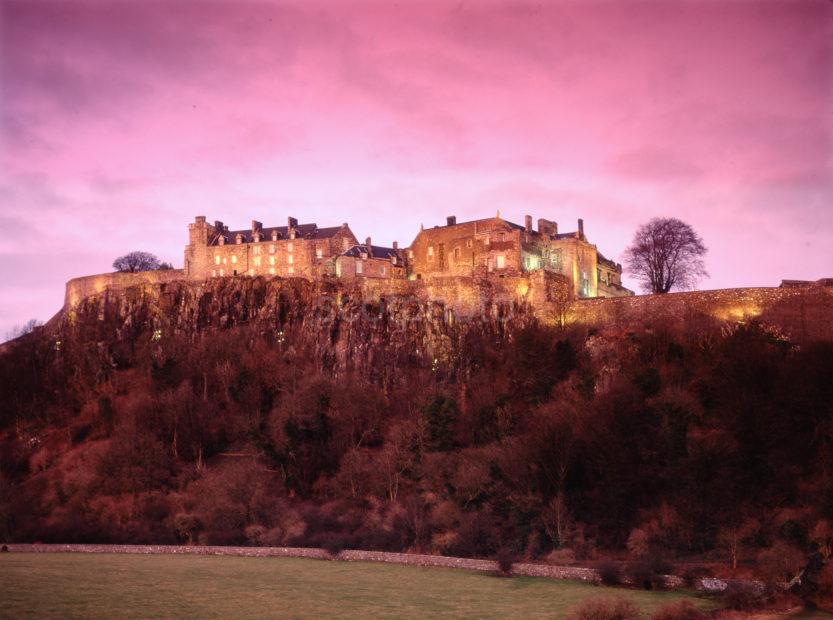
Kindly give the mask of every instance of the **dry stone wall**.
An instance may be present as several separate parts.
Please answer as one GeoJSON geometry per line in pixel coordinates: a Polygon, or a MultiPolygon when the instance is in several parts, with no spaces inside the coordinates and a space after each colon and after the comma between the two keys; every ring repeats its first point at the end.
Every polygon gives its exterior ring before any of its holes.
{"type": "MultiPolygon", "coordinates": [[[[84,544],[10,544],[5,546],[11,553],[103,553],[137,554],[218,555],[252,557],[289,557],[328,560],[374,562],[388,563],[424,567],[452,568],[485,572],[494,572],[498,570],[497,562],[489,560],[430,555],[354,550],[344,550],[334,556],[322,549],[308,548],[266,547],[187,546],[165,545],[106,545],[84,544]]],[[[514,563],[511,573],[516,576],[528,576],[599,583],[601,579],[598,570],[591,568],[529,563],[514,563]]],[[[718,593],[726,589],[729,582],[723,579],[707,578],[694,583],[696,589],[718,593]]],[[[667,575],[663,577],[664,587],[679,588],[684,586],[683,580],[675,576],[667,575]]],[[[762,587],[761,582],[747,582],[762,587]]]]}

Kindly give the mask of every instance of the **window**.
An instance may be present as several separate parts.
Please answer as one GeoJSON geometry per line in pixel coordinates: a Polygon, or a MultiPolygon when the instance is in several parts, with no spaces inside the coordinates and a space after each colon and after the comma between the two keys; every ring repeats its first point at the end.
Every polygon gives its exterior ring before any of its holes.
{"type": "Polygon", "coordinates": [[[222,277],[224,276],[224,271],[225,270],[221,269],[219,271],[219,276],[222,277]]]}
{"type": "Polygon", "coordinates": [[[218,254],[216,255],[215,256],[215,264],[218,265],[221,263],[221,258],[219,254],[218,254]]]}
{"type": "Polygon", "coordinates": [[[271,254],[275,254],[276,250],[276,248],[275,244],[270,244],[269,249],[269,253],[271,254]]]}
{"type": "Polygon", "coordinates": [[[212,277],[216,277],[217,275],[217,270],[215,269],[213,270],[212,271],[212,277]]]}
{"type": "Polygon", "coordinates": [[[261,257],[259,256],[257,256],[253,258],[253,263],[255,267],[260,267],[261,265],[261,257]]]}
{"type": "Polygon", "coordinates": [[[257,245],[253,246],[253,254],[256,255],[260,255],[261,253],[261,246],[257,245]]]}
{"type": "Polygon", "coordinates": [[[269,270],[269,274],[273,274],[273,276],[276,272],[275,268],[274,267],[270,267],[269,270]]]}
{"type": "Polygon", "coordinates": [[[355,261],[355,273],[358,274],[362,274],[363,272],[363,263],[359,261],[355,261]]]}
{"type": "Polygon", "coordinates": [[[248,271],[248,275],[250,276],[254,276],[254,269],[250,268],[248,271]]]}
{"type": "Polygon", "coordinates": [[[459,262],[460,258],[460,249],[461,248],[458,247],[454,248],[454,258],[456,262],[459,262]]]}
{"type": "Polygon", "coordinates": [[[413,260],[414,254],[412,250],[408,250],[408,257],[413,260]]]}
{"type": "Polygon", "coordinates": [[[486,235],[484,241],[485,245],[489,245],[491,242],[490,236],[488,235],[486,235]]]}
{"type": "Polygon", "coordinates": [[[275,257],[274,256],[270,256],[269,259],[269,264],[271,265],[275,265],[276,261],[275,257]]]}
{"type": "Polygon", "coordinates": [[[473,247],[473,241],[470,239],[469,238],[466,242],[466,247],[469,248],[473,247]]]}
{"type": "Polygon", "coordinates": [[[293,242],[292,244],[291,242],[287,244],[287,251],[291,253],[292,251],[293,253],[293,242]]]}
{"type": "Polygon", "coordinates": [[[233,255],[231,258],[231,262],[234,264],[236,264],[238,259],[236,255],[233,255]]]}
{"type": "Polygon", "coordinates": [[[497,258],[497,268],[500,269],[505,268],[505,256],[503,255],[498,255],[497,258]]]}
{"type": "Polygon", "coordinates": [[[433,246],[429,246],[427,250],[427,258],[429,262],[433,260],[434,253],[434,249],[433,246]]]}
{"type": "Polygon", "coordinates": [[[290,255],[287,256],[287,261],[289,265],[295,264],[294,263],[294,256],[290,254],[290,255]]]}
{"type": "Polygon", "coordinates": [[[222,262],[223,264],[227,264],[227,258],[225,257],[223,257],[222,262]]]}
{"type": "Polygon", "coordinates": [[[317,248],[316,251],[316,258],[320,259],[323,258],[323,249],[319,248],[317,248]]]}
{"type": "Polygon", "coordinates": [[[381,266],[380,272],[381,276],[385,276],[386,275],[386,271],[385,266],[381,266]]]}
{"type": "Polygon", "coordinates": [[[290,265],[287,270],[289,274],[293,274],[294,272],[294,267],[291,265],[290,265]]]}

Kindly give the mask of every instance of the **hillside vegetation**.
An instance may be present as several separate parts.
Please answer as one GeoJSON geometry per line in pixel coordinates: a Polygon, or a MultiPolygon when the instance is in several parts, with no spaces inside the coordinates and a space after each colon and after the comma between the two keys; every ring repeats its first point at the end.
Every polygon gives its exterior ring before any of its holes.
{"type": "Polygon", "coordinates": [[[452,354],[441,358],[420,353],[385,355],[386,332],[373,334],[379,345],[351,340],[362,361],[343,366],[310,345],[309,327],[262,324],[180,334],[134,325],[129,339],[91,341],[39,330],[0,357],[0,538],[14,541],[245,544],[422,551],[464,556],[493,556],[500,551],[524,558],[580,562],[618,554],[661,570],[668,560],[693,557],[741,567],[755,560],[759,571],[776,580],[792,577],[811,552],[830,553],[833,513],[833,343],[794,343],[766,324],[700,325],[695,332],[679,332],[658,325],[624,332],[550,328],[524,318],[495,330],[487,320],[456,330],[452,354]]]}

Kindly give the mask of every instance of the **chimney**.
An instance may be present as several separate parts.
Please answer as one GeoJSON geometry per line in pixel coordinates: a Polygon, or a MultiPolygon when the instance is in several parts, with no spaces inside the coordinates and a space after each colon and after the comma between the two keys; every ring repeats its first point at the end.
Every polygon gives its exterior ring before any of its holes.
{"type": "Polygon", "coordinates": [[[298,225],[298,220],[295,218],[290,216],[287,221],[288,221],[287,227],[290,229],[296,228],[298,225]]]}
{"type": "Polygon", "coordinates": [[[392,247],[394,250],[398,250],[398,242],[393,240],[392,247]]]}
{"type": "Polygon", "coordinates": [[[546,219],[540,218],[542,219],[538,219],[538,232],[543,235],[550,235],[552,236],[557,235],[557,223],[546,219]]]}
{"type": "Polygon", "coordinates": [[[371,237],[367,237],[365,241],[365,245],[367,249],[368,253],[371,253],[371,248],[372,246],[371,241],[371,237]]]}
{"type": "Polygon", "coordinates": [[[526,215],[525,218],[525,228],[527,233],[531,233],[533,229],[532,228],[532,216],[530,215],[526,215]]]}
{"type": "Polygon", "coordinates": [[[580,239],[584,239],[584,224],[583,219],[579,218],[578,221],[578,231],[579,237],[580,239]]]}
{"type": "Polygon", "coordinates": [[[261,231],[263,226],[261,222],[254,220],[252,220],[251,225],[251,229],[252,233],[258,232],[261,231]]]}
{"type": "Polygon", "coordinates": [[[196,223],[201,224],[205,223],[206,221],[206,216],[196,216],[195,221],[196,223]]]}
{"type": "Polygon", "coordinates": [[[447,217],[447,226],[452,226],[456,225],[456,216],[452,215],[447,217]]]}
{"type": "Polygon", "coordinates": [[[224,228],[223,222],[219,221],[215,221],[214,224],[214,228],[219,232],[223,232],[224,228]]]}

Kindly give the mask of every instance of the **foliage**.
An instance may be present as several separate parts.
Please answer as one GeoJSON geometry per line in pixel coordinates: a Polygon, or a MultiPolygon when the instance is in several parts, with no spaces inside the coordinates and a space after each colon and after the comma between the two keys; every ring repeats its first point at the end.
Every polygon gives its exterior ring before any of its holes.
{"type": "Polygon", "coordinates": [[[640,611],[638,607],[632,600],[624,598],[593,598],[585,601],[572,612],[569,617],[572,620],[638,620],[640,617],[640,611]]]}
{"type": "MultiPolygon", "coordinates": [[[[320,358],[302,330],[286,330],[280,345],[246,326],[192,337],[167,332],[159,341],[137,326],[123,325],[130,338],[97,346],[36,330],[15,342],[0,358],[0,536],[7,540],[56,542],[193,543],[320,546],[494,557],[503,547],[531,560],[569,549],[579,562],[629,550],[631,566],[644,559],[653,575],[661,571],[654,558],[709,554],[740,570],[757,560],[773,579],[790,571],[776,564],[815,552],[830,553],[833,497],[833,344],[793,343],[754,322],[735,329],[680,333],[657,329],[607,336],[531,325],[496,339],[474,332],[440,374],[411,359],[392,362],[383,355],[337,370],[320,358]],[[539,365],[545,378],[525,379],[539,365]],[[784,544],[791,553],[760,551],[784,544]]],[[[601,566],[605,582],[619,582],[618,569],[601,566]]]]}
{"type": "Polygon", "coordinates": [[[150,253],[142,251],[133,251],[125,255],[118,257],[113,263],[113,267],[116,271],[123,272],[134,272],[172,269],[172,266],[168,263],[160,261],[156,256],[150,253]]]}
{"type": "Polygon", "coordinates": [[[666,293],[675,288],[680,289],[692,288],[698,280],[708,275],[703,260],[707,250],[702,240],[690,225],[676,218],[655,218],[638,228],[632,243],[625,251],[625,261],[629,271],[637,277],[646,291],[654,293],[666,293]]]}

